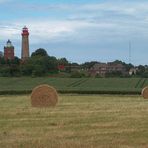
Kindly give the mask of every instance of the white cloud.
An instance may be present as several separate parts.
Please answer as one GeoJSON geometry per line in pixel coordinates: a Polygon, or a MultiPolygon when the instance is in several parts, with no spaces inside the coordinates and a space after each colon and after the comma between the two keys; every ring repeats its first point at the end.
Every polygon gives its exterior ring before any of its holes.
{"type": "MultiPolygon", "coordinates": [[[[115,28],[117,27],[116,24],[110,23],[104,23],[104,22],[97,24],[99,23],[95,23],[86,21],[66,21],[68,20],[62,21],[39,21],[35,20],[33,21],[28,21],[27,25],[29,29],[30,33],[30,37],[32,41],[33,44],[41,42],[44,43],[46,43],[52,40],[52,41],[56,41],[71,40],[71,38],[79,39],[82,35],[83,37],[83,33],[86,34],[88,33],[88,37],[90,32],[91,34],[91,30],[103,30],[115,28]]],[[[21,33],[21,29],[24,25],[26,22],[21,21],[19,22],[20,21],[13,23],[8,26],[3,27],[2,31],[1,32],[1,36],[9,38],[16,40],[19,39],[21,33]]],[[[0,28],[2,27],[0,24],[0,28]]]]}
{"type": "MultiPolygon", "coordinates": [[[[45,12],[50,13],[48,12],[55,10],[62,13],[64,11],[71,12],[78,14],[85,13],[89,14],[90,13],[105,13],[106,11],[120,13],[128,15],[132,15],[134,16],[143,13],[148,12],[148,2],[134,1],[136,2],[128,1],[122,1],[124,2],[118,1],[113,1],[111,0],[111,1],[99,3],[100,2],[93,4],[91,3],[87,4],[83,3],[85,4],[50,4],[51,3],[45,4],[43,3],[39,5],[37,4],[28,4],[26,5],[21,3],[17,3],[12,7],[16,8],[17,7],[19,9],[31,10],[35,10],[37,13],[37,11],[42,12],[40,11],[45,12]]],[[[5,0],[1,0],[3,1],[5,0]]]]}
{"type": "Polygon", "coordinates": [[[146,32],[148,32],[147,26],[148,24],[135,21],[133,22],[130,20],[129,22],[125,22],[122,20],[115,21],[110,19],[110,21],[102,20],[95,21],[85,20],[79,20],[75,19],[77,20],[64,20],[58,21],[52,20],[46,21],[48,20],[23,20],[15,21],[11,23],[6,22],[2,24],[0,24],[1,33],[1,37],[5,39],[6,40],[9,38],[13,40],[20,40],[21,32],[22,27],[25,25],[29,28],[30,34],[31,43],[34,44],[53,42],[64,41],[69,41],[74,40],[78,42],[97,42],[97,40],[101,40],[103,42],[107,41],[107,40],[111,42],[114,40],[119,41],[119,40],[123,40],[123,38],[130,37],[128,38],[136,37],[140,35],[147,36],[146,32]],[[7,27],[3,24],[8,24],[7,27]]]}

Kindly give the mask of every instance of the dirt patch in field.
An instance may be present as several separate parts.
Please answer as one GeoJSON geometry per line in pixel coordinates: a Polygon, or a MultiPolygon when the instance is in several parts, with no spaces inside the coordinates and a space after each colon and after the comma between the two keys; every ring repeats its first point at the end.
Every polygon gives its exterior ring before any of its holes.
{"type": "Polygon", "coordinates": [[[40,85],[34,88],[31,95],[31,103],[33,107],[46,107],[55,106],[57,104],[58,100],[58,95],[56,89],[48,85],[44,84],[42,85],[40,85]]]}

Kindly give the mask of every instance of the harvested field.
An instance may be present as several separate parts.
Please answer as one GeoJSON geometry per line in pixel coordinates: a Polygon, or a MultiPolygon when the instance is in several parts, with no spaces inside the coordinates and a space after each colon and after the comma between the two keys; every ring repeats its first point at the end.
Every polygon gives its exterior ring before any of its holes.
{"type": "Polygon", "coordinates": [[[95,147],[104,148],[108,147],[111,148],[119,147],[138,148],[144,148],[148,147],[148,143],[147,139],[148,135],[148,100],[139,96],[99,95],[60,95],[58,105],[54,109],[48,108],[32,108],[30,102],[30,96],[0,96],[0,147],[9,147],[14,148],[18,147],[25,148],[39,147],[66,148],[97,148],[95,147]]]}

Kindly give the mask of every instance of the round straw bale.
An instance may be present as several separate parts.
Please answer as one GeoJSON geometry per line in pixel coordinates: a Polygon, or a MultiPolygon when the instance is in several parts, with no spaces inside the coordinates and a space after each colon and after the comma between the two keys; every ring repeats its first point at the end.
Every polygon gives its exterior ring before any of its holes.
{"type": "Polygon", "coordinates": [[[31,95],[31,103],[33,107],[44,107],[55,106],[57,104],[58,100],[58,95],[56,89],[48,85],[44,84],[42,85],[40,85],[34,88],[31,95]]]}
{"type": "Polygon", "coordinates": [[[148,87],[146,87],[142,89],[142,96],[145,98],[143,99],[148,99],[148,87]]]}

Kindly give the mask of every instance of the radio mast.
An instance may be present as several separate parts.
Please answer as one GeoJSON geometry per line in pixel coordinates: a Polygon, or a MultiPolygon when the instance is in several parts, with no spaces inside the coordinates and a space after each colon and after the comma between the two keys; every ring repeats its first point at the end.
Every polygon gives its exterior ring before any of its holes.
{"type": "Polygon", "coordinates": [[[129,64],[131,64],[131,55],[132,57],[131,52],[131,47],[132,49],[131,41],[129,41],[129,64]]]}

